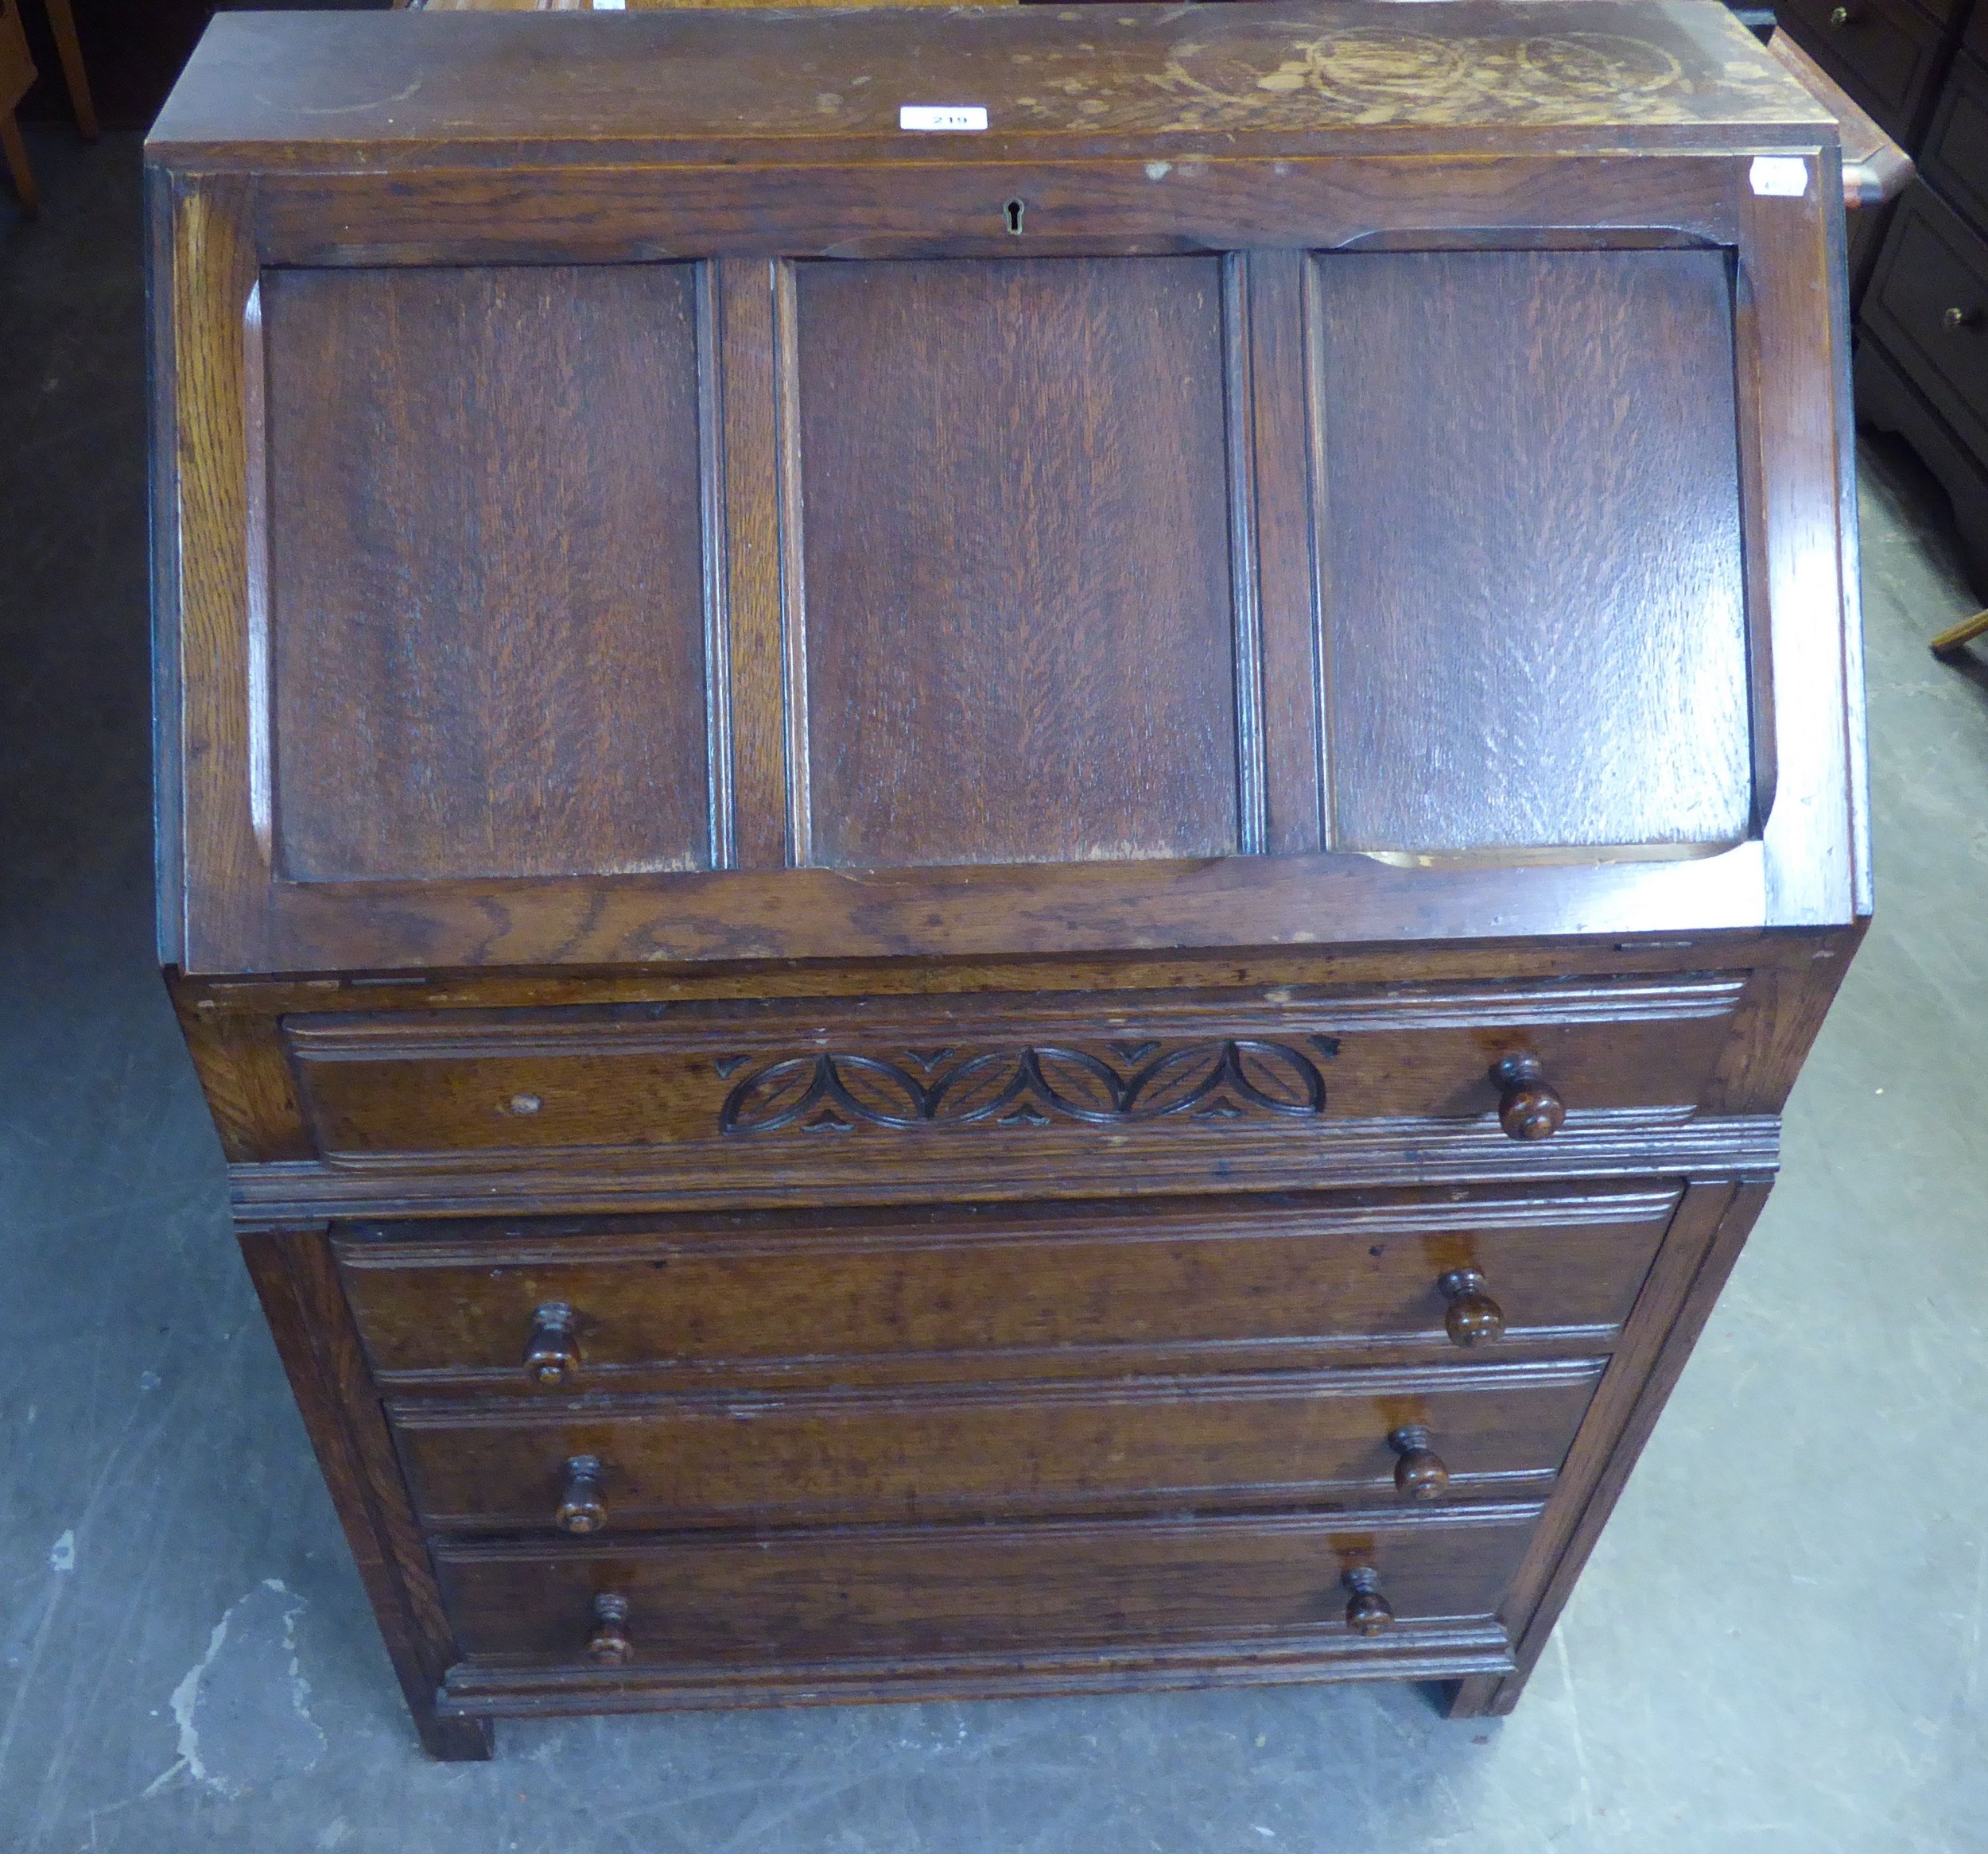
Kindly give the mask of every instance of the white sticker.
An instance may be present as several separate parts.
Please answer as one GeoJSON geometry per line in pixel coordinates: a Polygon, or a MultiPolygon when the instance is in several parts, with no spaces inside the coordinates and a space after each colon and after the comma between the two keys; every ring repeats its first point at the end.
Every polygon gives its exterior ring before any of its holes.
{"type": "Polygon", "coordinates": [[[1801,198],[1806,195],[1808,176],[1807,162],[1800,157],[1758,156],[1753,160],[1749,172],[1751,190],[1758,196],[1801,198]]]}
{"type": "Polygon", "coordinates": [[[591,11],[618,11],[625,10],[627,0],[591,0],[591,11]]]}
{"type": "Polygon", "coordinates": [[[899,108],[899,126],[902,130],[930,132],[981,132],[988,127],[988,110],[984,106],[936,106],[904,105],[899,108]]]}

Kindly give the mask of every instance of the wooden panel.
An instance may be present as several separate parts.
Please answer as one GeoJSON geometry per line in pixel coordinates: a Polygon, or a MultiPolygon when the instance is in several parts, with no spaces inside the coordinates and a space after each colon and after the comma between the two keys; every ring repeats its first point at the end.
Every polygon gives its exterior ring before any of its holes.
{"type": "Polygon", "coordinates": [[[801,463],[806,520],[808,740],[814,862],[829,867],[1119,859],[1221,855],[1238,845],[1234,619],[1225,471],[1221,264],[1213,258],[810,264],[797,270],[801,463]]]}
{"type": "Polygon", "coordinates": [[[262,280],[269,406],[269,491],[278,842],[283,873],[300,882],[621,874],[705,867],[710,859],[693,289],[689,266],[270,273],[262,280]]]}
{"type": "Polygon", "coordinates": [[[1014,157],[970,165],[934,161],[820,167],[797,187],[790,169],[775,162],[671,168],[666,188],[647,165],[534,167],[526,188],[513,176],[460,166],[403,171],[384,189],[375,176],[318,172],[270,173],[258,181],[257,234],[266,262],[322,265],[630,260],[681,251],[767,258],[996,257],[1331,247],[1378,234],[1481,246],[1497,227],[1520,245],[1539,242],[1541,223],[1586,225],[1597,246],[1734,238],[1738,220],[1734,157],[1670,153],[1660,164],[1614,153],[1567,158],[1420,154],[1408,162],[1382,153],[1234,159],[1175,166],[1156,184],[1143,159],[1068,158],[1019,142],[1014,157]],[[1007,231],[1005,201],[1019,196],[1027,208],[1022,244],[1007,231]]]}
{"type": "Polygon", "coordinates": [[[715,532],[708,541],[707,567],[716,592],[728,669],[721,709],[728,749],[716,756],[721,778],[729,789],[713,807],[721,831],[730,826],[719,860],[747,868],[781,868],[787,862],[788,723],[785,700],[779,433],[782,384],[775,317],[775,267],[766,260],[721,260],[706,267],[709,324],[715,324],[703,386],[716,403],[706,413],[706,425],[717,436],[719,491],[707,506],[715,532]]]}
{"type": "Polygon", "coordinates": [[[1854,429],[1845,360],[1849,347],[1846,261],[1833,150],[1824,149],[1804,162],[1804,190],[1800,199],[1743,193],[1738,347],[1746,453],[1757,687],[1771,691],[1773,717],[1757,807],[1764,813],[1769,917],[1792,925],[1868,917],[1872,905],[1856,530],[1854,429]]]}
{"type": "Polygon", "coordinates": [[[1537,1509],[1505,1505],[1461,1523],[1402,1522],[1387,1516],[1207,1519],[1197,1522],[879,1530],[677,1542],[644,1550],[442,1547],[437,1554],[459,1638],[472,1656],[580,1663],[596,1591],[628,1595],[634,1670],[658,1661],[742,1665],[860,1656],[876,1658],[1075,1645],[1345,1635],[1343,1573],[1354,1565],[1373,1565],[1402,1621],[1490,1615],[1537,1509]]]}
{"type": "Polygon", "coordinates": [[[458,1655],[425,1549],[321,1229],[244,1233],[243,1253],[424,1747],[437,1757],[454,1759],[487,1759],[492,1748],[488,1728],[437,1716],[435,1703],[442,1675],[458,1655]]]}
{"type": "Polygon", "coordinates": [[[1316,851],[1323,847],[1322,673],[1312,488],[1315,394],[1307,363],[1307,317],[1310,312],[1310,265],[1303,250],[1252,251],[1246,266],[1250,422],[1254,449],[1254,533],[1261,642],[1260,686],[1265,783],[1264,850],[1283,855],[1316,851]]]}
{"type": "Polygon", "coordinates": [[[608,1530],[765,1522],[883,1521],[1044,1513],[1397,1501],[1389,1434],[1404,1425],[1423,1424],[1450,1473],[1446,1499],[1545,1491],[1601,1378],[1602,1360],[1403,1368],[868,1391],[730,1391],[585,1405],[555,1416],[509,1403],[487,1408],[430,1402],[393,1406],[396,1438],[425,1524],[454,1531],[553,1530],[572,1456],[596,1456],[608,1530]]]}
{"type": "Polygon", "coordinates": [[[1730,286],[1724,256],[1705,251],[1360,254],[1318,260],[1324,433],[1334,842],[1342,848],[1435,853],[1584,846],[1722,845],[1745,836],[1751,818],[1750,748],[1730,286]]]}
{"type": "Polygon", "coordinates": [[[949,1163],[1000,1166],[1034,1144],[1138,1158],[1197,1134],[1222,1139],[1240,1158],[1253,1137],[1314,1138],[1325,1123],[1409,1115],[1464,1119],[1495,1113],[1501,1095],[1489,1072],[1502,1055],[1531,1050],[1574,1112],[1668,1107],[1682,1119],[1707,1084],[1741,991],[1738,981],[1712,979],[1676,983],[1332,997],[1274,1003],[1233,995],[1120,1002],[1108,1017],[1081,997],[965,999],[942,1010],[881,1000],[871,1007],[690,1008],[668,1013],[465,1014],[291,1019],[285,1026],[320,1150],[328,1154],[684,1145],[704,1169],[777,1165],[782,1149],[802,1150],[818,1175],[834,1168],[846,1146],[868,1147],[862,1166],[942,1141],[949,1163]]]}
{"type": "Polygon", "coordinates": [[[1927,177],[1951,203],[1980,227],[1988,227],[1988,69],[1969,57],[1958,61],[1941,96],[1921,161],[1927,177]]]}
{"type": "Polygon", "coordinates": [[[1592,1405],[1567,1461],[1563,1488],[1529,1544],[1503,1612],[1513,1630],[1520,1670],[1497,1690],[1467,1696],[1477,1709],[1508,1714],[1513,1709],[1585,1563],[1679,1377],[1766,1198],[1769,1181],[1758,1179],[1736,1185],[1711,1181],[1691,1186],[1653,1273],[1625,1346],[1592,1405]]]}
{"type": "Polygon", "coordinates": [[[1451,1269],[1477,1268],[1506,1319],[1504,1341],[1480,1343],[1477,1358],[1566,1332],[1590,1346],[1609,1344],[1627,1314],[1678,1196],[1675,1191],[1419,1199],[1376,1204],[1265,1197],[1154,1207],[1109,1203],[1057,1212],[960,1208],[790,1218],[652,1219],[631,1225],[394,1224],[345,1229],[338,1244],[346,1290],[382,1383],[396,1391],[458,1385],[509,1389],[534,1400],[681,1381],[838,1379],[893,1366],[907,1371],[1056,1375],[1130,1369],[1153,1359],[1227,1367],[1388,1345],[1453,1358],[1438,1281],[1451,1269]],[[542,1390],[522,1367],[537,1308],[553,1301],[573,1309],[577,1363],[557,1390],[542,1390]]]}
{"type": "MultiPolygon", "coordinates": [[[[157,688],[161,748],[160,810],[169,813],[161,840],[183,847],[187,867],[161,882],[161,894],[180,897],[184,918],[164,936],[164,944],[196,960],[203,946],[223,946],[238,960],[266,957],[270,851],[265,804],[251,804],[252,768],[266,770],[266,758],[251,746],[250,517],[250,332],[258,291],[253,228],[254,182],[239,176],[179,182],[169,197],[173,223],[165,283],[171,293],[170,322],[154,351],[155,364],[170,376],[173,443],[155,463],[169,485],[156,513],[154,566],[172,576],[159,606],[163,623],[177,623],[157,688]]],[[[155,192],[152,204],[162,211],[169,200],[155,192]]]]}

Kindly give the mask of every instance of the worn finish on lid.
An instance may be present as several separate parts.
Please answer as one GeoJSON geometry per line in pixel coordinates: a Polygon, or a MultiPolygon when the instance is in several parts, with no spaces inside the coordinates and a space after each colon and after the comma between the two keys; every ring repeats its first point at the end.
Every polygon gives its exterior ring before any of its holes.
{"type": "Polygon", "coordinates": [[[1831,119],[1713,0],[1567,0],[1512,8],[1460,0],[1437,7],[1381,4],[829,12],[817,10],[588,15],[227,14],[216,20],[152,132],[152,154],[204,165],[251,143],[256,165],[313,163],[355,143],[379,166],[435,158],[499,160],[524,136],[542,160],[556,145],[647,144],[671,159],[765,143],[783,160],[829,145],[864,144],[894,160],[983,160],[992,145],[1039,155],[1046,138],[1087,146],[1180,136],[1237,153],[1349,145],[1377,130],[1383,146],[1409,131],[1501,132],[1555,143],[1572,132],[1636,128],[1640,140],[1707,145],[1704,131],[1745,125],[1763,145],[1816,140],[1831,119]],[[990,114],[984,138],[903,134],[897,112],[905,103],[982,104],[990,114]]]}

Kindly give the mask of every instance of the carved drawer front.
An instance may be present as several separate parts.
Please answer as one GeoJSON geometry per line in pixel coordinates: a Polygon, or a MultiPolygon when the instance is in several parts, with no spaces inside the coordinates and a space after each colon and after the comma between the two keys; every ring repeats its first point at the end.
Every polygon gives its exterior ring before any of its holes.
{"type": "Polygon", "coordinates": [[[1526,1346],[1609,1348],[1619,1334],[1679,1197],[1675,1186],[1402,1193],[848,1212],[604,1220],[549,1225],[410,1224],[344,1226],[335,1236],[344,1286],[381,1384],[394,1395],[455,1388],[558,1400],[595,1392],[867,1376],[1031,1375],[1330,1363],[1356,1355],[1485,1358],[1526,1346]]]}
{"type": "Polygon", "coordinates": [[[881,1521],[1143,1508],[1453,1499],[1517,1492],[1543,1496],[1560,1465],[1606,1361],[1576,1359],[1531,1363],[895,1389],[712,1393],[567,1408],[557,1419],[512,1403],[491,1408],[437,1403],[389,1406],[418,1512],[433,1530],[592,1533],[709,1524],[881,1521]]]}
{"type": "Polygon", "coordinates": [[[1739,980],[1710,979],[1299,996],[1287,992],[1128,997],[1118,1010],[1093,996],[985,995],[964,998],[309,1017],[286,1020],[285,1030],[320,1150],[333,1159],[474,1155],[489,1163],[620,1153],[706,1189],[793,1183],[957,1196],[961,1177],[1015,1190],[1037,1175],[1068,1191],[1073,1158],[1120,1180],[1206,1174],[1211,1161],[1324,1151],[1334,1133],[1402,1119],[1446,1132],[1466,1126],[1533,1137],[1560,1124],[1661,1126],[1687,1118],[1706,1086],[1741,991],[1739,980]]]}
{"type": "MultiPolygon", "coordinates": [[[[500,1686],[506,1671],[556,1670],[593,1679],[665,1678],[673,1671],[834,1664],[934,1663],[1007,1651],[1052,1658],[1060,1649],[1103,1650],[1123,1643],[1147,1662],[1195,1643],[1244,1643],[1264,1652],[1433,1649],[1502,1652],[1506,1639],[1494,1619],[1540,1509],[1513,1503],[1407,1521],[1388,1513],[927,1528],[879,1528],[671,1540],[635,1548],[592,1544],[553,1554],[527,1545],[441,1545],[436,1555],[458,1644],[472,1659],[449,1675],[450,1692],[500,1686]],[[1349,1621],[1361,1583],[1375,1587],[1349,1621]]],[[[749,1700],[732,1687],[725,1703],[749,1700]]]]}

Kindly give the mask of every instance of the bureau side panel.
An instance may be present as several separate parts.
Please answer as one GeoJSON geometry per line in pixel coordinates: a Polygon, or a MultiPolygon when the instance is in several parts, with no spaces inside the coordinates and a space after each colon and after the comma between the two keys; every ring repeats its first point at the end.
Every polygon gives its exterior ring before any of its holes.
{"type": "Polygon", "coordinates": [[[478,1722],[437,1716],[437,1693],[457,1652],[429,1553],[419,1531],[323,1229],[290,1229],[242,1234],[243,1255],[417,1731],[430,1754],[450,1760],[487,1759],[492,1747],[488,1727],[478,1722]]]}

